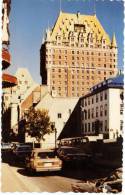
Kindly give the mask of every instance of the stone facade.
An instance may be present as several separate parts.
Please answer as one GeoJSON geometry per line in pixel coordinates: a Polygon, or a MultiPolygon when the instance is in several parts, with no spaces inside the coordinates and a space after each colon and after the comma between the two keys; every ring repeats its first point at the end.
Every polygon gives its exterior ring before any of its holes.
{"type": "Polygon", "coordinates": [[[41,73],[42,79],[42,84],[47,84],[49,92],[55,97],[79,97],[86,94],[92,86],[117,74],[117,45],[116,40],[114,34],[112,40],[110,40],[109,36],[104,30],[99,21],[96,15],[81,15],[80,13],[72,14],[60,12],[57,20],[54,26],[51,30],[47,29],[45,38],[43,41],[40,52],[41,73]]]}

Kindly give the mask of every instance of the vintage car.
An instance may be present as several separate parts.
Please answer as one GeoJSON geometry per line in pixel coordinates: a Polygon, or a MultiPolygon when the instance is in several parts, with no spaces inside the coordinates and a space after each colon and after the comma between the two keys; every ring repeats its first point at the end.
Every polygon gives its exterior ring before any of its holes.
{"type": "Polygon", "coordinates": [[[47,149],[45,150],[40,148],[36,148],[34,149],[33,149],[31,154],[30,156],[26,158],[26,169],[31,172],[33,173],[34,172],[51,171],[60,171],[62,168],[62,161],[57,157],[55,152],[53,152],[55,151],[51,149],[47,149]]]}
{"type": "Polygon", "coordinates": [[[3,143],[2,141],[1,146],[1,150],[2,152],[6,151],[10,151],[11,149],[11,143],[3,143]]]}
{"type": "Polygon", "coordinates": [[[31,154],[32,150],[32,147],[29,145],[20,145],[16,147],[13,151],[13,153],[15,156],[16,157],[20,159],[20,158],[25,160],[26,157],[31,154]]]}

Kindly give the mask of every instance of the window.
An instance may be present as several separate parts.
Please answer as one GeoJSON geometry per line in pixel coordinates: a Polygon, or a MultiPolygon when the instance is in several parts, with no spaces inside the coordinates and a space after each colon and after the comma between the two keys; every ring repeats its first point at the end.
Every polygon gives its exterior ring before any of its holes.
{"type": "Polygon", "coordinates": [[[88,132],[90,132],[90,123],[88,123],[88,132]]]}
{"type": "Polygon", "coordinates": [[[83,118],[87,119],[87,110],[84,110],[84,115],[85,117],[83,118]]]}
{"type": "Polygon", "coordinates": [[[101,91],[100,96],[100,101],[104,100],[103,99],[103,93],[101,91]]]}
{"type": "Polygon", "coordinates": [[[94,108],[92,108],[92,118],[94,118],[94,108]]]}
{"type": "Polygon", "coordinates": [[[103,106],[101,104],[100,109],[100,116],[103,116],[103,106]]]}
{"type": "Polygon", "coordinates": [[[105,108],[104,111],[106,117],[107,115],[107,104],[105,104],[105,108]]]}
{"type": "Polygon", "coordinates": [[[100,124],[100,131],[103,131],[103,121],[101,121],[100,124]]]}
{"type": "Polygon", "coordinates": [[[124,105],[122,104],[120,104],[120,112],[121,116],[123,113],[123,109],[124,105]]]}
{"type": "Polygon", "coordinates": [[[88,105],[90,105],[90,98],[88,98],[88,105]]]}
{"type": "Polygon", "coordinates": [[[105,100],[107,100],[107,92],[105,92],[105,100]]]}
{"type": "Polygon", "coordinates": [[[95,129],[95,124],[96,123],[92,122],[92,130],[94,133],[95,129]]]}
{"type": "Polygon", "coordinates": [[[85,122],[85,132],[87,132],[87,124],[85,122]]]}
{"type": "Polygon", "coordinates": [[[98,107],[96,107],[96,117],[98,117],[98,107]]]}
{"type": "Polygon", "coordinates": [[[90,119],[90,109],[88,109],[88,119],[90,119]]]}
{"type": "Polygon", "coordinates": [[[94,99],[92,97],[92,105],[94,103],[94,99]]]}
{"type": "Polygon", "coordinates": [[[62,114],[60,113],[59,112],[57,116],[59,117],[57,118],[62,118],[62,114]]]}
{"type": "Polygon", "coordinates": [[[69,109],[69,114],[71,114],[71,109],[69,109]]]}
{"type": "Polygon", "coordinates": [[[98,102],[98,94],[96,94],[96,102],[98,102]]]}
{"type": "Polygon", "coordinates": [[[105,131],[107,131],[107,120],[105,120],[105,131]]]}
{"type": "Polygon", "coordinates": [[[120,120],[120,129],[122,132],[123,128],[123,120],[120,120]]]}

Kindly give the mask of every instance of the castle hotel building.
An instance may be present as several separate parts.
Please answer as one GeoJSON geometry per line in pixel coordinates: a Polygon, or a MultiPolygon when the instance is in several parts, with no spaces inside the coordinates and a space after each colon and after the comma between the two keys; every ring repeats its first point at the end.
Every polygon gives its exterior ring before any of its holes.
{"type": "Polygon", "coordinates": [[[77,14],[73,14],[60,12],[56,22],[52,29],[47,28],[46,35],[43,39],[40,51],[40,60],[41,66],[40,71],[42,79],[42,84],[47,84],[49,92],[55,97],[79,97],[88,93],[90,88],[94,85],[104,80],[117,74],[117,43],[114,34],[111,41],[108,35],[103,28],[98,19],[96,15],[82,15],[78,12],[77,14]]]}

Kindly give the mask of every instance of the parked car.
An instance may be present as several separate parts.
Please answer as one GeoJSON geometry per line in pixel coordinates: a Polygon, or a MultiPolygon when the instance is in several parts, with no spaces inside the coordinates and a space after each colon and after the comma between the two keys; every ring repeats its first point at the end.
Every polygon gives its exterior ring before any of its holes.
{"type": "Polygon", "coordinates": [[[122,191],[122,168],[119,168],[115,170],[107,177],[99,179],[94,179],[96,180],[90,181],[76,182],[72,184],[71,185],[73,192],[110,192],[117,193],[122,191]]]}
{"type": "Polygon", "coordinates": [[[68,162],[71,161],[75,161],[73,162],[78,161],[79,161],[83,162],[84,160],[84,162],[89,160],[93,157],[91,156],[93,155],[87,154],[81,151],[81,149],[74,147],[62,146],[64,147],[60,147],[57,151],[58,155],[60,158],[61,159],[64,161],[68,162]]]}
{"type": "Polygon", "coordinates": [[[53,151],[55,150],[44,150],[40,148],[37,148],[33,149],[31,154],[30,156],[26,158],[26,169],[31,172],[35,172],[48,171],[60,171],[62,168],[62,161],[57,157],[55,152],[53,151]]]}
{"type": "Polygon", "coordinates": [[[11,146],[12,150],[14,151],[17,147],[24,146],[28,146],[33,147],[32,144],[31,142],[31,144],[27,143],[13,142],[12,141],[11,146]]]}
{"type": "Polygon", "coordinates": [[[3,143],[2,141],[1,145],[1,149],[3,152],[6,151],[10,151],[11,149],[11,143],[3,143]]]}
{"type": "Polygon", "coordinates": [[[32,151],[32,147],[29,145],[21,145],[17,146],[13,151],[13,155],[14,153],[15,157],[19,158],[23,158],[24,159],[29,155],[30,155],[32,151]]]}

